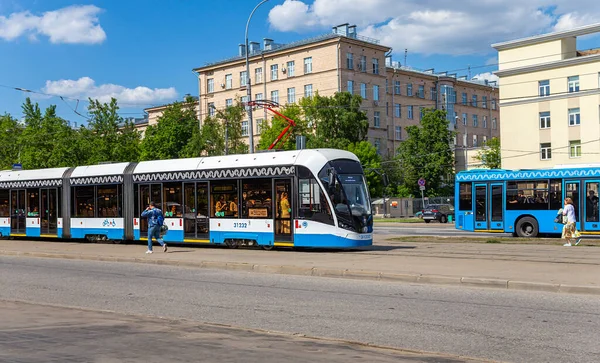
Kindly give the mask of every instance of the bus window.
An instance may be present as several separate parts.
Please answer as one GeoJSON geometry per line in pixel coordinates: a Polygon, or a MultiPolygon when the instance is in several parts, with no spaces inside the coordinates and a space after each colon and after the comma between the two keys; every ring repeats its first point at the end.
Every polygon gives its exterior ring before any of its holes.
{"type": "Polygon", "coordinates": [[[487,219],[486,215],[487,207],[487,186],[476,186],[476,212],[475,210],[476,217],[476,221],[486,221],[487,219]]]}
{"type": "Polygon", "coordinates": [[[569,197],[571,198],[573,202],[573,206],[575,210],[575,214],[576,220],[578,223],[580,221],[579,216],[579,182],[567,182],[569,183],[565,183],[565,197],[569,197]]]}
{"type": "Polygon", "coordinates": [[[491,221],[503,221],[503,185],[492,185],[492,189],[491,212],[491,221]]]}
{"type": "Polygon", "coordinates": [[[599,182],[586,182],[586,189],[587,193],[586,200],[586,222],[596,222],[600,221],[598,213],[598,198],[599,182]]]}
{"type": "Polygon", "coordinates": [[[466,211],[471,211],[472,209],[472,184],[470,183],[460,183],[459,186],[459,210],[466,211]]]}
{"type": "Polygon", "coordinates": [[[507,183],[507,189],[506,194],[507,204],[506,206],[507,210],[549,210],[549,197],[548,180],[539,180],[537,181],[520,181],[516,182],[512,181],[507,183]]]}
{"type": "Polygon", "coordinates": [[[558,179],[554,179],[550,181],[549,200],[550,204],[550,210],[557,210],[563,207],[562,193],[562,180],[558,179]]]}

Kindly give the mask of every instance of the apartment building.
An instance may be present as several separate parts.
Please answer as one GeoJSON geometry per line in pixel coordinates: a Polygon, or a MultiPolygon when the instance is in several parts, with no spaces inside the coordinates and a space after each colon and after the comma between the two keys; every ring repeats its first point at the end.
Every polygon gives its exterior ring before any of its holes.
{"type": "MultiPolygon", "coordinates": [[[[203,119],[232,104],[238,97],[246,102],[248,76],[246,72],[245,57],[248,51],[253,100],[268,99],[283,105],[296,102],[303,97],[310,97],[317,91],[325,97],[344,90],[361,96],[364,100],[362,106],[370,121],[368,140],[384,155],[393,155],[399,144],[405,137],[405,126],[419,124],[423,108],[445,108],[452,127],[460,134],[456,142],[457,148],[479,146],[489,138],[500,135],[497,104],[498,90],[494,85],[471,81],[457,75],[435,74],[433,70],[426,72],[416,71],[392,61],[390,54],[391,48],[380,44],[378,40],[357,35],[356,26],[344,24],[333,28],[332,33],[288,44],[278,44],[270,39],[264,39],[262,43],[250,42],[247,51],[244,45],[239,45],[237,57],[207,64],[193,70],[198,74],[199,97],[199,113],[203,119]],[[461,103],[463,95],[467,101],[461,103]]],[[[253,111],[255,146],[258,142],[263,124],[271,119],[264,109],[253,111]]],[[[243,120],[242,126],[244,133],[249,135],[248,120],[243,120]]]]}
{"type": "MultiPolygon", "coordinates": [[[[162,115],[169,104],[165,104],[144,109],[144,111],[148,116],[143,120],[139,120],[133,123],[137,130],[141,132],[143,136],[147,127],[157,124],[159,119],[162,115]]],[[[199,102],[197,97],[193,97],[194,100],[188,106],[193,108],[200,118],[199,107],[199,102]]],[[[184,102],[189,94],[188,94],[184,99],[178,102],[184,102]]]]}
{"type": "Polygon", "coordinates": [[[495,73],[500,77],[501,117],[504,123],[501,131],[502,153],[502,167],[511,169],[530,168],[548,168],[558,164],[584,164],[597,162],[600,152],[600,49],[577,50],[577,38],[583,36],[600,32],[600,23],[565,31],[551,33],[491,45],[499,52],[499,71],[495,73]]]}

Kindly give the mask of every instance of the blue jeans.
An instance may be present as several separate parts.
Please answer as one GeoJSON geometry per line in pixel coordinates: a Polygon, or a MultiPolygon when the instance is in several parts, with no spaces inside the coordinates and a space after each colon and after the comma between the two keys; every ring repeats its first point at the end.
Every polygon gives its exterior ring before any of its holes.
{"type": "Polygon", "coordinates": [[[161,227],[157,225],[154,226],[149,228],[148,233],[148,250],[152,252],[152,238],[154,237],[161,246],[164,246],[164,242],[162,238],[160,238],[160,231],[161,227]]]}

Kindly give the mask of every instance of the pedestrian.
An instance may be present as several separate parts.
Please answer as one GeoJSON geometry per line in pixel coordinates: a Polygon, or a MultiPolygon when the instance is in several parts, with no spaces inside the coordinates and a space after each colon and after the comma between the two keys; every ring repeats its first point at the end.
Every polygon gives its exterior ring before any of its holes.
{"type": "MultiPolygon", "coordinates": [[[[566,239],[564,246],[572,246],[571,241],[572,238],[578,238],[579,233],[576,229],[576,222],[575,211],[571,197],[567,197],[564,201],[564,205],[562,215],[566,216],[567,220],[563,228],[562,234],[562,238],[566,239]]],[[[576,244],[580,244],[578,240],[576,244]]]]}
{"type": "Polygon", "coordinates": [[[145,253],[149,254],[153,253],[152,248],[152,237],[156,238],[157,242],[163,247],[163,252],[167,252],[167,244],[163,240],[160,235],[161,228],[164,220],[164,217],[162,211],[156,207],[154,202],[150,202],[148,206],[141,215],[141,217],[146,217],[148,221],[148,249],[145,253]]]}

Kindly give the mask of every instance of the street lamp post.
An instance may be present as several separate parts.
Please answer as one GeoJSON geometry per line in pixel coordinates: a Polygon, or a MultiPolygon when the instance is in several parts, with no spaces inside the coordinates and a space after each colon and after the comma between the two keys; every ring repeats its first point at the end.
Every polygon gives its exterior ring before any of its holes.
{"type": "MultiPolygon", "coordinates": [[[[250,21],[255,11],[263,4],[269,0],[262,0],[253,10],[250,15],[247,22],[245,32],[245,58],[246,66],[247,98],[247,102],[252,101],[251,88],[251,82],[249,62],[249,48],[248,29],[250,21]]],[[[249,153],[254,153],[254,140],[252,112],[252,107],[246,106],[247,108],[248,119],[249,135],[249,153]]]]}

